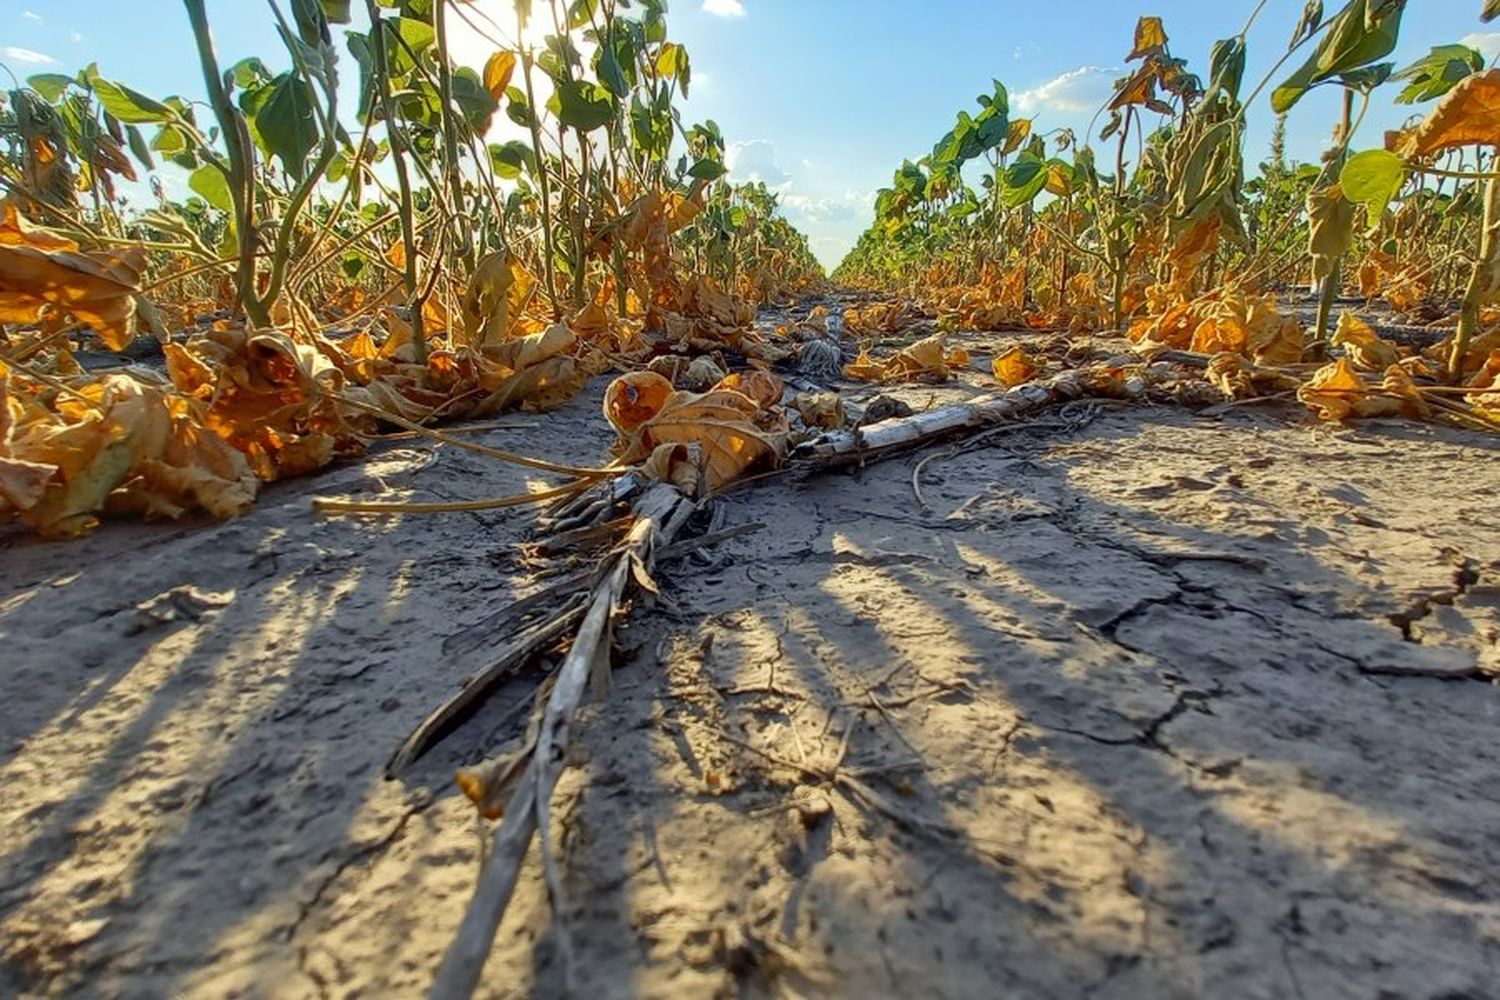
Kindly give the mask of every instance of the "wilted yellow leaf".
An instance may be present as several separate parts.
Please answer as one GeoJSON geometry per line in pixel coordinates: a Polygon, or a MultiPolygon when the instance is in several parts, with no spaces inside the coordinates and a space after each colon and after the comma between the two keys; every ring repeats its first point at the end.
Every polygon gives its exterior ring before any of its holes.
{"type": "Polygon", "coordinates": [[[1418,127],[1400,135],[1397,141],[1399,155],[1427,157],[1453,148],[1467,145],[1500,146],[1500,69],[1492,69],[1485,73],[1470,75],[1453,88],[1418,127]]]}
{"type": "Polygon", "coordinates": [[[998,382],[1007,387],[1012,387],[1028,382],[1035,376],[1037,368],[1033,360],[1020,345],[1015,345],[994,359],[992,365],[993,375],[998,382]]]}
{"type": "Polygon", "coordinates": [[[1168,38],[1165,32],[1162,19],[1157,16],[1144,16],[1139,18],[1134,35],[1134,46],[1132,51],[1127,57],[1127,61],[1142,58],[1167,44],[1168,38]]]}
{"type": "Polygon", "coordinates": [[[483,83],[493,100],[498,101],[505,95],[517,64],[517,57],[515,52],[508,50],[499,50],[490,56],[483,69],[483,83]]]}
{"type": "Polygon", "coordinates": [[[1396,345],[1379,337],[1370,325],[1350,311],[1344,311],[1341,315],[1336,329],[1331,339],[1332,345],[1344,348],[1346,354],[1359,368],[1382,371],[1397,363],[1400,356],[1396,345]]]}
{"type": "Polygon", "coordinates": [[[34,322],[44,305],[50,305],[89,325],[111,350],[122,350],[134,336],[135,294],[146,266],[146,252],[137,248],[83,252],[72,242],[34,228],[21,219],[13,202],[0,202],[0,314],[5,322],[34,322]]]}
{"type": "Polygon", "coordinates": [[[505,251],[487,254],[479,262],[460,303],[470,344],[481,345],[500,341],[509,336],[511,325],[510,299],[509,292],[515,279],[513,269],[516,265],[505,251]]]}
{"type": "Polygon", "coordinates": [[[885,359],[873,359],[863,349],[857,360],[843,367],[843,373],[849,378],[870,381],[944,381],[950,377],[950,368],[966,366],[968,362],[968,353],[960,347],[950,353],[945,350],[945,336],[940,333],[916,342],[885,359]]]}
{"type": "MultiPolygon", "coordinates": [[[[701,485],[714,492],[756,467],[776,464],[786,451],[786,415],[732,388],[717,387],[704,394],[674,392],[665,378],[650,372],[634,372],[616,379],[605,392],[605,415],[621,435],[616,449],[622,462],[640,462],[655,458],[654,472],[672,481],[688,476],[682,461],[701,471],[701,485]],[[681,445],[689,449],[660,451],[663,445],[681,445]]],[[[755,379],[746,385],[761,396],[769,396],[774,383],[755,379]]]]}
{"type": "Polygon", "coordinates": [[[1383,393],[1376,394],[1355,369],[1349,359],[1341,358],[1319,370],[1297,393],[1298,399],[1313,409],[1324,420],[1342,420],[1352,417],[1369,417],[1397,415],[1404,410],[1403,400],[1383,393]]]}

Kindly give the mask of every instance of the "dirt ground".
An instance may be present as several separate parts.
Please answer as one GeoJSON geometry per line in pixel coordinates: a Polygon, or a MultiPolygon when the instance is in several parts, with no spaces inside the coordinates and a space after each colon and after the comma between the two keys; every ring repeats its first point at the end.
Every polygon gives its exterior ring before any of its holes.
{"type": "MultiPolygon", "coordinates": [[[[826,996],[1185,997],[1465,1000],[1500,997],[1500,531],[1493,470],[1500,439],[1402,422],[1317,426],[1296,409],[1236,408],[1198,416],[1176,408],[1076,406],[923,465],[931,450],[845,474],[765,481],[722,499],[727,524],[767,525],[661,571],[662,600],[636,609],[621,633],[612,697],[588,710],[555,806],[577,992],[590,997],[826,996]]],[[[473,454],[408,440],[315,477],[270,488],[250,515],[228,524],[111,525],[72,545],[0,536],[0,996],[379,997],[423,995],[468,899],[479,865],[483,831],[451,775],[521,736],[538,677],[516,678],[397,782],[381,776],[398,741],[484,660],[485,649],[450,656],[442,641],[536,586],[517,553],[529,515],[505,512],[373,518],[315,516],[310,496],[471,499],[524,489],[524,474],[473,454]]],[[[559,995],[563,971],[534,853],[486,967],[481,996],[559,995]]],[[[481,441],[565,461],[597,461],[609,441],[596,386],[557,414],[513,417],[481,441]]],[[[960,387],[902,390],[916,407],[964,395],[960,387]]]]}

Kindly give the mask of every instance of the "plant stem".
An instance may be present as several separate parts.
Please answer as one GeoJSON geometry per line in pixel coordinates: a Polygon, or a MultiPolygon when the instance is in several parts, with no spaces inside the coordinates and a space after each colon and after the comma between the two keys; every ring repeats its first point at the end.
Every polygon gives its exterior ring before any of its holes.
{"type": "Polygon", "coordinates": [[[243,117],[231,103],[221,75],[205,10],[205,0],[183,0],[193,31],[208,95],[225,141],[229,161],[225,170],[234,210],[239,257],[236,278],[237,300],[252,328],[263,328],[271,325],[269,312],[256,294],[255,197],[253,152],[243,117]]]}
{"type": "MultiPolygon", "coordinates": [[[[554,320],[561,320],[561,309],[556,287],[555,277],[549,173],[541,137],[539,113],[536,106],[532,75],[533,58],[531,49],[527,46],[520,55],[528,105],[528,113],[534,156],[536,162],[542,202],[543,238],[545,257],[542,268],[554,320]]],[[[559,156],[563,155],[560,147],[559,156]]]]}
{"type": "Polygon", "coordinates": [[[1479,325],[1481,301],[1491,286],[1500,241],[1497,237],[1497,231],[1500,227],[1500,178],[1492,178],[1485,184],[1484,209],[1478,256],[1473,263],[1462,303],[1458,324],[1448,362],[1448,377],[1454,384],[1461,380],[1463,372],[1463,360],[1469,344],[1479,325]]]}
{"type": "Polygon", "coordinates": [[[446,20],[447,0],[437,0],[433,5],[433,18],[436,37],[438,84],[444,111],[441,117],[447,173],[447,184],[450,191],[449,202],[453,209],[458,226],[459,252],[466,264],[470,262],[473,246],[472,237],[465,206],[463,186],[458,157],[457,124],[453,100],[451,60],[449,54],[446,20]]]}
{"type": "Polygon", "coordinates": [[[374,0],[366,0],[367,11],[371,20],[376,66],[376,87],[390,138],[391,156],[397,178],[401,204],[400,218],[405,257],[404,262],[404,286],[409,302],[413,304],[409,316],[417,364],[426,365],[427,347],[421,303],[417,301],[417,250],[413,225],[414,213],[412,193],[404,155],[407,151],[404,134],[396,125],[393,104],[390,95],[385,25],[374,0]]]}
{"type": "MultiPolygon", "coordinates": [[[[1340,286],[1342,275],[1342,259],[1334,259],[1328,272],[1322,280],[1316,317],[1316,339],[1323,342],[1327,337],[1333,301],[1340,286]]],[[[1344,88],[1339,148],[1329,163],[1327,170],[1334,170],[1344,159],[1351,138],[1354,89],[1344,88]]]]}

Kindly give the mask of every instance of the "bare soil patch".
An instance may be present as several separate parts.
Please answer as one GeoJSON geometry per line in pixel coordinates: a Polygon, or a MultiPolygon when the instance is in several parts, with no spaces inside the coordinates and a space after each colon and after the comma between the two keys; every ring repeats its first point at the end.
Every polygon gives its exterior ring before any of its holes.
{"type": "MultiPolygon", "coordinates": [[[[840,475],[757,483],[722,499],[727,522],[767,525],[665,570],[662,600],[636,610],[622,631],[611,699],[591,710],[554,809],[581,992],[591,996],[874,995],[1062,997],[1489,998],[1500,981],[1500,645],[1500,520],[1492,496],[1494,437],[1402,422],[1317,426],[1295,409],[1233,408],[1208,417],[1173,408],[1077,405],[922,466],[919,503],[912,475],[933,450],[840,475]]],[[[451,775],[521,736],[539,678],[518,677],[397,782],[380,776],[392,748],[484,658],[444,656],[442,641],[538,585],[518,553],[528,515],[502,512],[374,519],[312,515],[315,494],[468,499],[524,489],[524,473],[457,450],[408,440],[313,478],[270,487],[252,513],[230,524],[112,525],[72,545],[4,536],[0,683],[0,994],[27,996],[412,996],[424,992],[474,886],[483,836],[451,775]]],[[[540,876],[531,864],[499,933],[481,995],[557,995],[562,979],[540,876]]],[[[602,382],[556,414],[514,417],[484,442],[569,463],[597,461],[609,436],[598,408],[602,382]]],[[[959,385],[896,391],[915,408],[973,391],[959,385]]]]}

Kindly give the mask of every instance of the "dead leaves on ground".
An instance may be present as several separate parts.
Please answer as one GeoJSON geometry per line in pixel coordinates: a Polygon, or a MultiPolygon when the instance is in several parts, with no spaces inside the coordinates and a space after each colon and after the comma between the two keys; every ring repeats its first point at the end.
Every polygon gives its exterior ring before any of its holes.
{"type": "Polygon", "coordinates": [[[947,349],[945,334],[935,334],[881,359],[873,358],[867,350],[862,350],[856,360],[844,366],[843,371],[846,377],[860,381],[889,382],[921,381],[928,382],[942,382],[950,378],[952,370],[966,368],[971,361],[968,352],[962,347],[947,349]]]}
{"type": "Polygon", "coordinates": [[[0,406],[5,416],[0,428],[0,513],[7,509],[45,537],[74,537],[92,529],[103,510],[176,518],[184,511],[202,509],[219,518],[242,514],[254,500],[259,483],[244,455],[205,427],[204,415],[197,403],[163,386],[151,386],[127,375],[108,375],[56,400],[55,409],[24,401],[14,390],[14,374],[0,365],[0,406]]]}
{"type": "Polygon", "coordinates": [[[0,323],[30,324],[38,322],[50,308],[90,326],[112,350],[122,350],[134,335],[135,295],[147,262],[145,252],[136,248],[85,252],[74,242],[29,225],[19,215],[13,203],[0,200],[0,323]]]}
{"type": "Polygon", "coordinates": [[[621,463],[640,464],[645,475],[674,484],[690,497],[714,493],[756,469],[776,467],[787,452],[788,418],[779,404],[784,390],[779,379],[766,372],[756,370],[729,376],[702,394],[674,390],[667,378],[651,372],[634,372],[616,378],[605,391],[604,414],[619,435],[614,452],[621,463]]]}
{"type": "Polygon", "coordinates": [[[404,351],[382,352],[367,332],[343,340],[224,326],[205,329],[184,342],[165,344],[166,377],[154,383],[147,374],[74,375],[40,382],[26,373],[5,369],[3,434],[0,438],[0,515],[14,515],[47,537],[77,536],[93,528],[104,511],[173,518],[198,510],[220,518],[239,515],[252,504],[260,484],[312,472],[338,457],[360,454],[385,413],[402,421],[421,422],[438,417],[484,416],[515,408],[546,409],[571,399],[603,363],[567,324],[554,324],[538,331],[472,347],[435,342],[425,366],[403,359],[404,351]]]}
{"type": "Polygon", "coordinates": [[[1127,333],[1130,341],[1146,346],[1158,346],[1209,354],[1228,353],[1240,355],[1258,364],[1280,365],[1300,363],[1305,349],[1303,328],[1296,317],[1280,311],[1273,297],[1249,295],[1233,289],[1217,292],[1173,306],[1161,315],[1138,320],[1127,333]]]}

